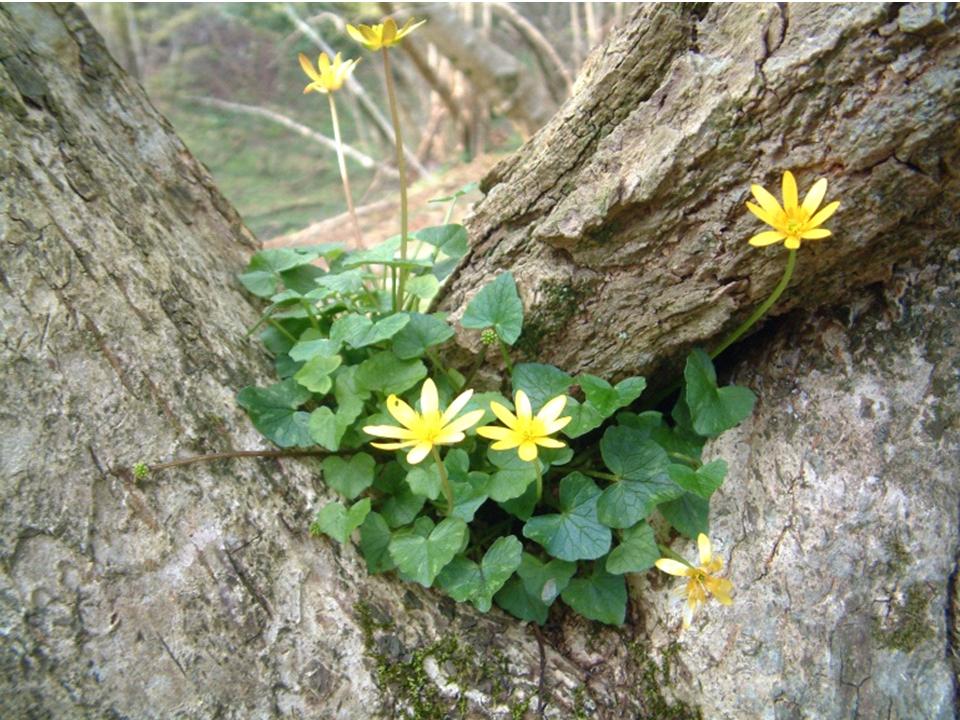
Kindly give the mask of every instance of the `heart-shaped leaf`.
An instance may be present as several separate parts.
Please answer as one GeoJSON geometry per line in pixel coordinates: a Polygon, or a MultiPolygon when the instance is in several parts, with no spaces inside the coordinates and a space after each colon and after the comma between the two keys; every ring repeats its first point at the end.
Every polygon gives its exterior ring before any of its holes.
{"type": "Polygon", "coordinates": [[[684,372],[685,386],[684,397],[691,416],[694,432],[705,437],[714,437],[738,424],[752,413],[756,398],[749,389],[737,386],[718,388],[715,369],[709,356],[703,350],[695,349],[688,357],[684,372]]]}
{"type": "Polygon", "coordinates": [[[721,486],[727,471],[727,463],[721,459],[717,459],[695,470],[685,465],[673,464],[668,467],[669,476],[679,487],[707,499],[721,486]]]}
{"type": "Polygon", "coordinates": [[[528,593],[548,607],[554,601],[566,587],[578,568],[575,563],[557,559],[544,563],[529,553],[524,553],[517,574],[521,578],[528,593]]]}
{"type": "Polygon", "coordinates": [[[458,518],[448,517],[435,526],[426,538],[409,529],[405,529],[395,532],[389,546],[389,554],[399,569],[408,577],[426,587],[430,586],[438,574],[454,557],[460,550],[469,533],[466,524],[458,518]]]}
{"type": "Polygon", "coordinates": [[[523,308],[512,273],[507,272],[502,274],[482,288],[469,303],[460,321],[464,328],[477,329],[493,328],[504,342],[511,346],[519,337],[522,329],[523,317],[523,308]]]}
{"type": "Polygon", "coordinates": [[[686,492],[676,499],[662,504],[658,508],[660,512],[675,529],[688,538],[696,538],[700,533],[709,534],[709,501],[693,493],[686,492]]]}
{"type": "Polygon", "coordinates": [[[523,390],[530,400],[532,407],[537,409],[556,396],[565,394],[567,390],[573,382],[573,377],[552,365],[536,363],[522,363],[514,366],[511,380],[514,391],[523,390]]]}
{"type": "Polygon", "coordinates": [[[363,523],[371,509],[371,502],[369,498],[364,498],[347,509],[338,501],[327,504],[319,511],[310,529],[313,535],[325,534],[341,543],[346,543],[353,531],[363,523]]]}
{"type": "Polygon", "coordinates": [[[625,619],[627,599],[626,585],[623,576],[610,574],[603,569],[602,563],[598,563],[590,577],[572,579],[562,594],[563,601],[577,612],[590,619],[612,625],[622,625],[625,619]]]}
{"type": "Polygon", "coordinates": [[[365,453],[358,453],[347,461],[337,456],[326,457],[322,464],[323,477],[326,484],[348,499],[354,499],[362,492],[372,485],[374,479],[375,461],[371,456],[365,453]]]}
{"type": "Polygon", "coordinates": [[[329,356],[317,355],[306,362],[300,370],[294,375],[294,379],[303,386],[312,392],[321,395],[326,394],[334,384],[330,374],[342,364],[342,358],[338,355],[329,356]]]}
{"type": "Polygon", "coordinates": [[[621,426],[613,426],[606,430],[600,444],[601,454],[606,465],[617,476],[632,480],[644,480],[665,472],[670,461],[666,451],[642,432],[633,428],[621,426]]]}
{"type": "Polygon", "coordinates": [[[599,519],[604,525],[614,528],[628,528],[650,515],[657,506],[680,496],[685,492],[671,480],[665,472],[642,480],[618,480],[603,491],[597,506],[599,519]]]}
{"type": "Polygon", "coordinates": [[[528,593],[522,580],[514,574],[494,597],[497,605],[518,619],[529,622],[536,622],[542,626],[548,619],[549,607],[528,593]]]}
{"type": "Polygon", "coordinates": [[[445,342],[453,337],[455,332],[452,326],[446,322],[444,314],[429,314],[411,313],[409,322],[393,336],[392,347],[394,354],[401,359],[410,359],[422,357],[428,348],[445,342]]]}
{"type": "Polygon", "coordinates": [[[469,601],[481,612],[489,612],[494,594],[499,590],[519,566],[521,561],[522,545],[516,537],[509,535],[500,538],[494,542],[484,555],[479,565],[463,556],[458,556],[444,568],[438,577],[438,583],[451,597],[460,602],[469,601]]]}
{"type": "Polygon", "coordinates": [[[241,390],[237,396],[237,403],[246,410],[257,430],[281,448],[298,447],[308,447],[314,444],[309,428],[310,413],[296,410],[311,398],[312,393],[291,378],[266,388],[248,387],[241,390]]]}
{"type": "Polygon", "coordinates": [[[378,512],[370,512],[360,527],[360,548],[366,562],[368,571],[373,574],[385,572],[394,568],[395,564],[389,554],[388,549],[391,538],[391,533],[389,527],[383,517],[378,512]]]}
{"type": "Polygon", "coordinates": [[[541,545],[554,557],[569,561],[583,560],[599,558],[609,550],[612,538],[610,529],[601,524],[597,516],[597,504],[601,491],[592,480],[579,473],[571,473],[560,482],[560,513],[533,517],[524,525],[523,534],[541,545]]]}
{"type": "Polygon", "coordinates": [[[652,567],[661,555],[653,530],[647,523],[643,522],[625,531],[619,545],[612,550],[606,560],[605,567],[608,572],[614,574],[622,574],[630,572],[642,572],[652,567]]]}

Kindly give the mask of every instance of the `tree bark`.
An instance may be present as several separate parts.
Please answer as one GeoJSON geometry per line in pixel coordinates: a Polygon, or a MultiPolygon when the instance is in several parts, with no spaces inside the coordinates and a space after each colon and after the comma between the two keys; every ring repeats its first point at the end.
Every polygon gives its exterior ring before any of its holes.
{"type": "MultiPolygon", "coordinates": [[[[873,160],[845,181],[857,156],[842,156],[846,172],[829,174],[859,225],[844,219],[844,232],[860,251],[844,251],[841,239],[812,252],[799,290],[813,303],[849,302],[849,309],[795,316],[750,340],[753,356],[733,371],[763,397],[754,419],[713,447],[735,467],[714,508],[714,534],[738,590],[732,610],[710,606],[680,645],[675,644],[676,611],[664,605],[663,579],[652,573],[635,579],[628,625],[615,631],[557,612],[541,636],[497,611],[483,615],[389,576],[368,577],[355,549],[307,536],[312,511],[329,499],[314,462],[301,459],[237,460],[174,468],[137,483],[129,471],[134,462],[256,446],[262,442],[234,402],[240,386],[270,381],[268,358],[244,334],[258,316],[234,278],[255,243],[232,208],[136,85],[110,60],[99,37],[74,6],[7,5],[0,7],[0,425],[0,705],[3,717],[376,718],[692,717],[700,705],[706,717],[819,716],[951,717],[956,646],[957,508],[960,504],[960,405],[956,373],[960,298],[954,232],[944,214],[956,205],[956,179],[947,175],[951,137],[936,103],[911,105],[913,133],[901,133],[890,157],[885,125],[859,149],[873,160]],[[890,271],[901,240],[875,241],[886,272],[865,246],[883,222],[933,259],[890,271]],[[813,279],[813,268],[849,268],[847,289],[836,280],[813,279]],[[893,278],[883,292],[853,290],[871,274],[893,278]],[[933,175],[943,180],[944,196],[935,208],[929,194],[933,175]]],[[[691,52],[677,49],[695,22],[705,49],[733,28],[723,7],[699,21],[671,8],[643,8],[625,26],[624,36],[643,42],[651,57],[634,62],[618,37],[594,56],[580,92],[595,100],[597,126],[575,145],[569,127],[584,129],[582,96],[571,99],[553,131],[584,189],[600,166],[588,162],[630,116],[615,97],[642,111],[650,85],[691,52]],[[667,42],[663,58],[638,26],[659,28],[667,42]],[[618,57],[619,75],[601,67],[618,57]]],[[[554,223],[548,187],[538,200],[518,158],[500,170],[514,178],[491,193],[473,224],[479,243],[448,300],[467,296],[473,273],[508,265],[493,239],[523,250],[514,266],[528,303],[552,271],[542,257],[582,263],[605,255],[590,231],[555,221],[575,207],[557,196],[554,223]],[[502,229],[493,226],[495,202],[505,209],[502,229]]],[[[835,45],[810,66],[850,72],[842,46],[898,38],[912,82],[896,97],[917,100],[923,86],[949,101],[956,85],[936,82],[956,21],[921,23],[925,8],[902,6],[872,36],[859,8],[832,9],[837,25],[817,26],[835,45]]],[[[622,263],[659,271],[649,222],[661,222],[674,245],[706,242],[678,239],[682,222],[720,232],[710,188],[677,184],[667,209],[632,204],[649,190],[632,189],[613,202],[622,263]]],[[[695,296],[735,275],[753,278],[753,257],[732,248],[749,230],[730,200],[742,175],[773,160],[740,161],[722,172],[700,151],[704,184],[724,178],[728,223],[715,277],[690,250],[684,286],[695,296]]],[[[616,366],[611,351],[584,345],[542,351],[573,359],[566,367],[616,366]]],[[[627,285],[626,270],[606,267],[581,273],[610,273],[633,294],[618,305],[640,316],[655,278],[627,285]]],[[[540,135],[530,151],[547,181],[562,186],[566,171],[543,158],[540,135]]],[[[781,45],[817,43],[823,38],[794,17],[781,45]]],[[[658,165],[631,165],[625,153],[621,163],[646,188],[658,165]]],[[[772,54],[761,67],[768,80],[791,75],[772,54]]],[[[798,123],[805,117],[783,86],[781,111],[798,123]]],[[[657,366],[656,347],[643,364],[634,350],[622,367],[657,366]]],[[[583,304],[591,314],[614,293],[603,290],[583,304]]],[[[726,324],[726,320],[700,326],[699,339],[710,339],[726,324]]],[[[752,25],[727,42],[737,49],[757,32],[752,25]]],[[[735,312],[764,291],[743,290],[735,312]]],[[[817,147],[806,147],[806,162],[819,171],[817,147]]],[[[563,343],[584,338],[561,327],[563,343]]],[[[773,6],[751,10],[772,20],[773,6]]],[[[823,134],[839,143],[839,128],[823,134]]]]}
{"type": "Polygon", "coordinates": [[[830,179],[829,199],[841,199],[841,210],[830,222],[835,237],[803,246],[791,290],[774,312],[834,303],[854,288],[887,278],[892,263],[959,239],[960,185],[957,174],[960,49],[957,12],[933,6],[863,4],[858,6],[745,4],[703,6],[649,5],[637,8],[627,24],[588,59],[574,96],[524,148],[496,167],[482,183],[487,195],[468,223],[473,245],[470,257],[448,287],[444,307],[457,309],[496,272],[512,269],[522,289],[529,319],[520,345],[525,354],[576,371],[670,379],[690,346],[718,341],[765,299],[782,274],[784,252],[781,246],[759,250],[748,246],[745,240],[762,228],[743,206],[754,181],[778,192],[781,172],[792,168],[802,189],[821,176],[830,179]]]}

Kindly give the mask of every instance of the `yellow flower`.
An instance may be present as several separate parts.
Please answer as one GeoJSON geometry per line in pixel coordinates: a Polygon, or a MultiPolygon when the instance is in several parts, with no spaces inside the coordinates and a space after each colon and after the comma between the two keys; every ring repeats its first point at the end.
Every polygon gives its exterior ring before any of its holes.
{"type": "Polygon", "coordinates": [[[839,201],[832,202],[817,211],[827,191],[827,180],[823,177],[815,183],[805,197],[802,204],[798,204],[798,193],[795,178],[789,170],[783,174],[782,184],[783,208],[773,195],[757,183],[751,186],[751,191],[759,206],[750,202],[746,203],[747,208],[762,221],[775,229],[762,232],[749,239],[751,245],[759,247],[785,240],[785,248],[792,250],[799,249],[802,240],[814,240],[823,239],[831,235],[831,231],[819,227],[834,214],[840,205],[839,201]]]}
{"type": "Polygon", "coordinates": [[[722,558],[713,556],[711,542],[705,534],[701,533],[698,538],[700,565],[695,567],[667,558],[662,558],[656,561],[656,567],[668,574],[690,578],[685,587],[678,587],[674,592],[681,597],[686,596],[686,604],[683,615],[683,629],[689,628],[694,614],[700,605],[706,602],[708,593],[713,595],[724,605],[732,604],[730,593],[733,588],[732,583],[726,579],[713,576],[722,569],[722,558]]]}
{"type": "Polygon", "coordinates": [[[527,396],[522,390],[518,390],[515,395],[516,415],[497,402],[490,402],[491,409],[506,427],[494,426],[482,426],[477,429],[477,435],[498,441],[491,446],[495,450],[505,450],[518,448],[519,457],[526,462],[531,462],[537,459],[538,454],[537,445],[553,449],[565,447],[565,443],[547,436],[559,431],[571,421],[571,417],[559,417],[566,404],[566,396],[558,396],[547,402],[534,418],[530,402],[527,396]]]}
{"type": "Polygon", "coordinates": [[[359,58],[342,62],[341,53],[337,53],[332,64],[324,51],[319,57],[317,70],[313,66],[305,54],[299,53],[298,58],[302,69],[313,82],[307,85],[304,90],[304,94],[314,91],[326,94],[326,93],[340,89],[360,60],[359,58]]]}
{"type": "Polygon", "coordinates": [[[363,431],[371,435],[395,439],[400,442],[370,443],[375,447],[388,450],[412,448],[407,455],[407,461],[411,464],[418,464],[438,445],[455,444],[465,439],[464,431],[477,423],[484,413],[484,410],[474,410],[459,418],[455,418],[472,397],[473,391],[468,390],[460,394],[444,412],[440,411],[437,389],[432,379],[428,379],[422,384],[419,413],[395,395],[390,395],[387,400],[387,410],[403,427],[384,425],[363,427],[363,431]]]}
{"type": "Polygon", "coordinates": [[[398,30],[395,20],[388,18],[382,23],[370,26],[362,24],[356,27],[349,24],[346,27],[348,34],[356,41],[362,44],[371,50],[375,51],[385,47],[390,47],[397,44],[406,36],[426,22],[426,19],[415,23],[414,18],[409,19],[402,28],[398,30]]]}

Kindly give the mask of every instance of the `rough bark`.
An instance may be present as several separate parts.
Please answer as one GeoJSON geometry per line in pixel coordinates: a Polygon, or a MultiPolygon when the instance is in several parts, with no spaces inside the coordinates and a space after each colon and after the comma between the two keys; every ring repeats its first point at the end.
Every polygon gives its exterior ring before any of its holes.
{"type": "Polygon", "coordinates": [[[960,182],[957,175],[960,56],[959,13],[944,5],[710,5],[644,5],[588,60],[573,96],[528,145],[492,171],[483,184],[488,194],[469,223],[473,254],[448,289],[445,306],[454,310],[494,273],[510,268],[522,287],[530,321],[520,347],[528,354],[569,369],[621,375],[638,372],[654,380],[674,369],[691,345],[710,342],[736,326],[767,296],[783,270],[783,248],[753,249],[744,241],[761,228],[744,207],[752,181],[778,190],[782,170],[793,169],[804,189],[820,176],[830,179],[829,198],[841,198],[842,208],[830,223],[836,237],[804,246],[790,294],[776,311],[833,303],[856,287],[887,278],[891,263],[959,238],[960,182]]]}
{"type": "MultiPolygon", "coordinates": [[[[912,214],[906,193],[896,234],[926,218],[933,261],[895,272],[883,298],[845,292],[848,309],[797,317],[752,339],[752,352],[734,374],[762,395],[756,417],[712,450],[737,461],[714,511],[714,534],[738,589],[732,610],[710,607],[679,646],[674,643],[677,610],[664,607],[662,577],[636,577],[628,625],[613,631],[559,613],[545,630],[542,648],[532,631],[495,610],[486,616],[389,577],[368,578],[355,550],[306,536],[311,511],[328,495],[312,462],[303,460],[234,461],[175,469],[136,484],[128,469],[136,461],[254,446],[261,442],[233,401],[238,387],[269,380],[269,362],[243,335],[257,315],[234,279],[253,243],[238,217],[142,93],[107,56],[101,41],[74,7],[0,6],[0,388],[0,710],[3,717],[70,718],[515,717],[517,708],[554,718],[688,717],[700,705],[707,717],[950,717],[953,695],[949,658],[955,655],[959,452],[957,253],[937,252],[952,236],[929,210],[912,214]]],[[[487,267],[488,237],[473,260],[478,272],[487,267]]],[[[683,282],[694,291],[705,281],[694,272],[683,282]]]]}

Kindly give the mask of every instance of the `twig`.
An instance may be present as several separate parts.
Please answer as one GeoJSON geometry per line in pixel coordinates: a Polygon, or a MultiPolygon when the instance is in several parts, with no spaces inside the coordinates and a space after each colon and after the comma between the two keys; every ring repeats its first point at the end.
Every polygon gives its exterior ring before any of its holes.
{"type": "Polygon", "coordinates": [[[329,451],[323,450],[245,450],[243,451],[229,451],[188,457],[147,466],[150,472],[155,472],[202,462],[207,462],[228,459],[260,457],[265,458],[289,458],[330,455],[329,451]]]}

